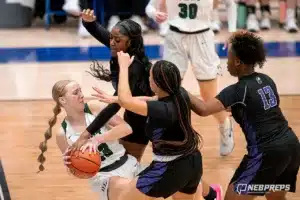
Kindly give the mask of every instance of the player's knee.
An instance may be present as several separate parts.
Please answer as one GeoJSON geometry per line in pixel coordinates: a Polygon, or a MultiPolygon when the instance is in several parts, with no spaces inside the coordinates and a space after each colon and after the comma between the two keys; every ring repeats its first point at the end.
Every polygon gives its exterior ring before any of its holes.
{"type": "Polygon", "coordinates": [[[228,200],[237,199],[239,195],[237,191],[236,192],[234,184],[230,184],[227,189],[226,192],[224,199],[224,200],[228,200]]]}
{"type": "Polygon", "coordinates": [[[279,191],[275,192],[271,192],[266,194],[266,199],[269,200],[286,200],[286,192],[284,191],[279,191]]]}

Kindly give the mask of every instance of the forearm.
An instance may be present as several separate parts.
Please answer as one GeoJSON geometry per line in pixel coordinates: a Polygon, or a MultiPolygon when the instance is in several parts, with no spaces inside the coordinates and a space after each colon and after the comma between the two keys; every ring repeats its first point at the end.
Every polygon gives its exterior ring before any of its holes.
{"type": "Polygon", "coordinates": [[[112,129],[104,133],[95,135],[93,138],[94,139],[100,144],[101,143],[105,143],[113,141],[115,141],[128,135],[132,133],[132,128],[126,123],[122,123],[124,124],[121,124],[112,128],[112,129]]]}
{"type": "Polygon", "coordinates": [[[134,97],[132,98],[136,98],[142,101],[149,101],[158,100],[158,97],[156,96],[151,96],[153,97],[149,96],[136,96],[138,97],[134,97]]]}
{"type": "MultiPolygon", "coordinates": [[[[137,99],[141,101],[149,101],[158,100],[158,97],[156,96],[151,96],[153,97],[149,96],[134,96],[136,97],[132,97],[132,99],[137,99]]],[[[112,99],[114,103],[118,103],[120,106],[120,102],[117,96],[115,99],[115,97],[113,98],[112,99]]]]}
{"type": "Polygon", "coordinates": [[[83,21],[83,24],[84,26],[91,35],[100,42],[109,48],[110,48],[110,35],[109,31],[108,31],[97,22],[96,21],[92,22],[87,22],[83,21]]]}
{"type": "Polygon", "coordinates": [[[206,116],[208,115],[206,106],[205,102],[200,99],[189,93],[188,94],[191,102],[192,108],[192,109],[197,115],[202,116],[206,116]]]}
{"type": "Polygon", "coordinates": [[[167,5],[166,0],[160,0],[159,7],[159,11],[162,12],[167,13],[167,5]]]}
{"type": "Polygon", "coordinates": [[[90,135],[94,135],[95,133],[96,132],[108,122],[110,118],[114,116],[120,109],[120,105],[116,103],[112,103],[114,104],[110,104],[100,112],[91,124],[89,125],[84,133],[86,132],[86,131],[90,133],[90,135]]]}
{"type": "Polygon", "coordinates": [[[118,90],[118,95],[119,103],[122,107],[126,108],[126,104],[132,100],[132,95],[130,89],[128,75],[128,68],[122,67],[120,67],[119,79],[118,90]]]}
{"type": "Polygon", "coordinates": [[[219,99],[215,98],[212,99],[206,102],[188,93],[191,103],[192,109],[195,113],[201,116],[206,116],[218,113],[219,112],[225,110],[225,108],[224,106],[219,99]]]}

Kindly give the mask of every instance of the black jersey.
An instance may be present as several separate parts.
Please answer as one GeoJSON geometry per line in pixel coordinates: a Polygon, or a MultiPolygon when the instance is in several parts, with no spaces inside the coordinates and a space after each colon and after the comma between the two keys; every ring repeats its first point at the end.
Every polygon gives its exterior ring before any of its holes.
{"type": "MultiPolygon", "coordinates": [[[[180,124],[181,124],[177,107],[173,96],[168,96],[163,98],[162,98],[157,101],[147,101],[148,113],[148,117],[146,127],[146,133],[152,143],[154,143],[158,140],[171,141],[182,141],[186,138],[183,130],[180,124]]],[[[167,153],[160,152],[164,148],[173,149],[168,152],[167,155],[178,155],[177,152],[182,151],[184,147],[176,147],[169,145],[165,145],[158,148],[153,147],[153,152],[157,155],[163,155],[167,153]]],[[[181,93],[190,107],[191,107],[189,98],[186,90],[181,87],[181,93]]],[[[189,119],[191,119],[191,112],[189,109],[189,119]]]]}
{"type": "MultiPolygon", "coordinates": [[[[149,77],[145,70],[145,66],[137,56],[135,56],[134,60],[129,69],[129,83],[132,96],[152,96],[153,94],[150,87],[149,81],[149,77]]],[[[88,126],[87,130],[92,134],[94,134],[100,128],[115,114],[120,110],[120,106],[117,103],[109,105],[99,113],[95,120],[88,126]]],[[[134,136],[135,137],[143,136],[146,122],[146,117],[142,116],[126,110],[124,114],[124,120],[133,128],[133,133],[130,137],[134,136]]],[[[109,48],[110,48],[110,33],[103,27],[95,21],[93,22],[83,22],[83,24],[88,31],[92,35],[100,42],[109,48]]],[[[118,87],[119,77],[119,67],[117,58],[111,58],[110,63],[110,69],[111,73],[112,85],[116,91],[118,87]]],[[[148,141],[134,141],[140,143],[145,143],[148,141]]],[[[145,138],[141,138],[138,140],[145,140],[145,138]]],[[[114,95],[117,96],[117,90],[114,95]]]]}
{"type": "Polygon", "coordinates": [[[284,116],[279,106],[280,100],[275,83],[270,77],[264,74],[255,72],[253,74],[239,78],[239,81],[235,84],[229,86],[219,93],[216,98],[221,101],[225,108],[230,108],[232,115],[236,121],[241,127],[245,135],[247,142],[248,155],[254,155],[269,148],[274,148],[278,145],[285,144],[290,141],[298,140],[294,133],[291,131],[287,121],[284,116]]]}

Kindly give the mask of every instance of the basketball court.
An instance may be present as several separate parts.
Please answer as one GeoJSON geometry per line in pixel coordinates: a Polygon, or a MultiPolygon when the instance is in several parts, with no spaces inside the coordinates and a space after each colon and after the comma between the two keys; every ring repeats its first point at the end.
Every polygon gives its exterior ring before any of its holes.
{"type": "MultiPolygon", "coordinates": [[[[108,55],[106,49],[93,38],[81,39],[77,36],[76,27],[67,28],[59,26],[46,31],[41,27],[16,30],[0,30],[1,41],[0,58],[0,92],[1,107],[0,118],[0,139],[1,143],[0,147],[1,167],[5,174],[5,180],[0,172],[1,193],[0,199],[8,200],[9,193],[12,200],[80,200],[84,199],[97,200],[96,195],[90,189],[87,181],[77,179],[67,173],[62,161],[61,154],[55,143],[55,137],[48,142],[48,150],[46,154],[45,171],[37,174],[38,168],[37,158],[40,152],[38,145],[44,138],[44,133],[48,127],[48,120],[52,117],[54,104],[51,99],[51,88],[56,81],[63,79],[74,79],[81,85],[86,98],[91,99],[92,86],[96,86],[109,93],[113,92],[111,84],[96,80],[86,72],[92,62],[91,59],[102,59],[101,63],[107,66],[108,55]],[[5,182],[7,182],[9,191],[6,191],[5,182]]],[[[272,31],[260,33],[266,41],[269,54],[268,60],[264,68],[259,70],[273,77],[277,84],[281,97],[281,107],[291,126],[300,138],[300,34],[289,34],[274,27],[272,31]]],[[[239,127],[235,124],[235,149],[231,155],[223,158],[219,156],[219,134],[216,121],[211,117],[200,117],[193,114],[193,125],[202,135],[204,139],[204,145],[202,151],[204,162],[204,179],[211,183],[220,183],[225,191],[235,169],[246,152],[245,139],[239,127]]],[[[236,81],[226,70],[226,53],[221,50],[222,44],[229,35],[225,30],[216,36],[218,51],[222,58],[223,73],[218,84],[221,89],[236,81]]],[[[159,58],[163,39],[153,33],[145,35],[145,43],[149,45],[147,51],[154,62],[159,58]]],[[[182,85],[189,91],[198,95],[198,86],[190,68],[182,85]]],[[[300,200],[300,183],[298,179],[297,193],[288,195],[288,200],[300,200]]],[[[141,162],[148,164],[151,160],[151,148],[148,148],[141,162]]],[[[59,121],[63,118],[64,114],[59,115],[59,121]]],[[[58,130],[56,125],[53,134],[58,130]]]]}

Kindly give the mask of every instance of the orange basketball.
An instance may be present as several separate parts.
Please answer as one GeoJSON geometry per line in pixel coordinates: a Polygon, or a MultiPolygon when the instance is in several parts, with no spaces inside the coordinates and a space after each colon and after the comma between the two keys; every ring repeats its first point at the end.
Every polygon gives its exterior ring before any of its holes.
{"type": "Polygon", "coordinates": [[[71,173],[78,178],[85,179],[91,178],[92,177],[96,175],[100,168],[101,164],[101,157],[99,153],[100,152],[92,153],[90,154],[88,148],[84,153],[81,151],[76,151],[72,152],[70,156],[70,160],[71,164],[68,165],[69,168],[71,173]]]}

